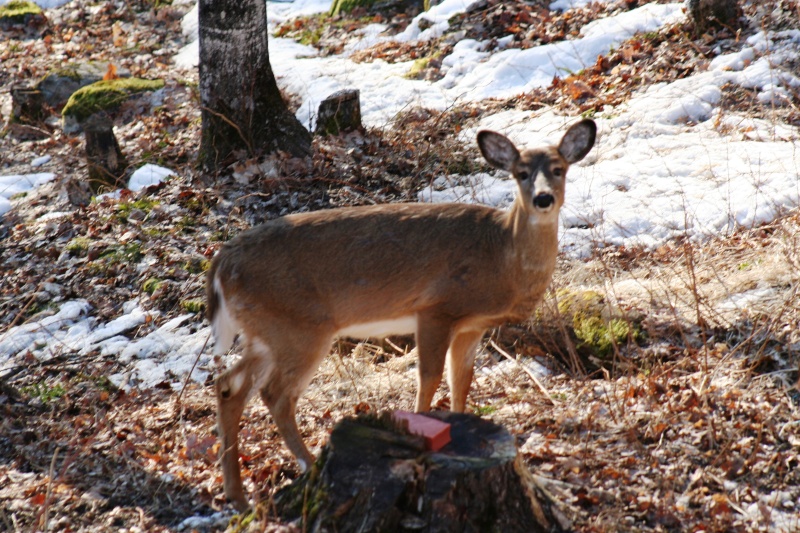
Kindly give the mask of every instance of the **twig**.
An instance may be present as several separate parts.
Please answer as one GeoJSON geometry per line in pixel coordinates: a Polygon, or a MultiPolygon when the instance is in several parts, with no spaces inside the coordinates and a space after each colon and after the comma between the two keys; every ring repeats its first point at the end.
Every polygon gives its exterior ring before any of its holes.
{"type": "Polygon", "coordinates": [[[45,360],[38,360],[15,366],[10,367],[0,370],[7,373],[0,375],[0,384],[8,383],[12,378],[24,370],[41,367],[76,364],[85,364],[90,361],[94,361],[105,358],[107,356],[101,355],[88,358],[78,353],[68,353],[54,356],[45,360]],[[80,358],[78,361],[71,361],[69,360],[80,358]]]}
{"type": "Polygon", "coordinates": [[[247,140],[239,126],[229,119],[228,117],[205,106],[200,106],[200,109],[209,113],[215,116],[225,122],[237,131],[239,135],[242,140],[246,145],[250,154],[254,154],[253,145],[247,140]]]}
{"type": "Polygon", "coordinates": [[[49,506],[52,493],[52,489],[55,467],[57,458],[60,448],[56,448],[53,455],[50,466],[48,475],[49,477],[43,511],[43,531],[48,531],[49,513],[49,506]]]}
{"type": "Polygon", "coordinates": [[[409,350],[405,349],[405,350],[400,348],[397,344],[393,343],[390,339],[387,338],[383,340],[399,354],[407,355],[409,350]]]}
{"type": "Polygon", "coordinates": [[[35,300],[37,294],[40,290],[42,286],[43,282],[42,282],[33,293],[21,310],[19,311],[14,319],[8,327],[7,327],[0,340],[4,339],[7,334],[14,328],[30,306],[35,300]]]}
{"type": "Polygon", "coordinates": [[[188,384],[190,378],[199,361],[199,360],[205,349],[211,336],[211,333],[209,333],[194,362],[184,381],[183,385],[176,400],[176,409],[180,408],[180,402],[183,394],[188,384]]]}
{"type": "Polygon", "coordinates": [[[513,357],[497,344],[494,340],[490,339],[490,343],[496,351],[508,359],[516,363],[532,380],[545,398],[551,405],[555,406],[556,402],[552,399],[550,394],[544,386],[540,382],[532,371],[520,363],[517,359],[513,357]]]}

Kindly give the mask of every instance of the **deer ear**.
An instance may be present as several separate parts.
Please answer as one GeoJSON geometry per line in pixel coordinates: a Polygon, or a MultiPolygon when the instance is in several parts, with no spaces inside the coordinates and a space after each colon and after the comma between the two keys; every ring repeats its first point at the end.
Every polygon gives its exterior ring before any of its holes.
{"type": "Polygon", "coordinates": [[[506,137],[498,133],[487,130],[483,130],[478,133],[477,140],[480,150],[485,159],[494,167],[502,170],[511,171],[514,164],[518,161],[520,156],[519,152],[512,142],[506,137]]]}
{"type": "Polygon", "coordinates": [[[589,118],[577,123],[570,127],[563,137],[558,147],[559,152],[569,164],[582,160],[589,152],[593,146],[595,141],[597,128],[595,122],[589,118]]]}

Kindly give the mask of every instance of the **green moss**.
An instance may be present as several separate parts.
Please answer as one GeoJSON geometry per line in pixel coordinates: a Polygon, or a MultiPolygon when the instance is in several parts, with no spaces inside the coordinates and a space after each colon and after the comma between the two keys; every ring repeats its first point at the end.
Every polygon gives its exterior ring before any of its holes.
{"type": "Polygon", "coordinates": [[[479,416],[486,416],[491,414],[497,411],[497,407],[490,405],[483,406],[476,406],[474,410],[475,414],[479,416]]]}
{"type": "Polygon", "coordinates": [[[211,262],[207,259],[202,259],[198,257],[194,257],[187,261],[184,265],[184,270],[192,274],[197,274],[202,273],[207,271],[210,267],[211,262]]]}
{"type": "Polygon", "coordinates": [[[101,254],[100,259],[105,261],[110,264],[119,263],[135,264],[139,262],[143,256],[140,243],[136,242],[131,242],[123,245],[110,247],[101,254]]]}
{"type": "Polygon", "coordinates": [[[580,339],[584,346],[590,347],[594,353],[603,358],[608,356],[613,352],[614,346],[625,344],[631,336],[635,336],[633,329],[629,323],[621,319],[612,319],[607,321],[598,316],[575,316],[573,321],[573,325],[576,336],[580,339]]]}
{"type": "Polygon", "coordinates": [[[123,202],[119,203],[116,209],[118,218],[122,221],[126,221],[132,210],[140,210],[146,213],[148,213],[159,204],[159,202],[151,199],[143,198],[130,202],[123,202]]]}
{"type": "Polygon", "coordinates": [[[412,65],[412,66],[408,72],[404,77],[408,79],[418,79],[421,73],[426,69],[430,62],[432,58],[430,57],[424,57],[426,58],[417,59],[412,65]]]}
{"type": "Polygon", "coordinates": [[[183,216],[177,221],[176,226],[180,231],[186,232],[196,226],[196,220],[189,216],[183,216]]]}
{"type": "Polygon", "coordinates": [[[164,237],[170,233],[158,227],[150,227],[148,228],[144,228],[143,233],[149,237],[156,238],[160,238],[164,237]]]}
{"type": "Polygon", "coordinates": [[[22,392],[33,398],[38,398],[43,403],[47,403],[63,396],[66,392],[62,385],[58,384],[51,386],[47,385],[44,381],[22,388],[22,392]]]}
{"type": "Polygon", "coordinates": [[[590,311],[599,315],[602,310],[604,298],[601,294],[594,291],[584,291],[578,292],[567,289],[562,289],[556,292],[558,303],[558,309],[560,314],[571,316],[578,313],[590,311]]]}
{"type": "Polygon", "coordinates": [[[318,43],[329,23],[326,14],[318,14],[305,17],[301,17],[279,26],[274,34],[277,37],[293,39],[302,44],[314,46],[318,43]]]}
{"type": "Polygon", "coordinates": [[[43,11],[36,3],[24,0],[11,0],[11,1],[0,7],[0,18],[9,19],[17,19],[21,21],[25,16],[36,15],[40,15],[43,11]]]}
{"type": "Polygon", "coordinates": [[[256,506],[256,509],[249,510],[246,513],[233,515],[230,519],[225,533],[245,533],[250,531],[250,525],[255,523],[259,515],[264,516],[268,516],[263,513],[263,503],[259,502],[256,506]]]}
{"type": "Polygon", "coordinates": [[[226,242],[230,238],[228,232],[225,230],[217,230],[212,233],[210,239],[213,242],[226,242]]]}
{"type": "Polygon", "coordinates": [[[558,309],[561,314],[571,319],[574,334],[580,342],[579,348],[588,349],[600,358],[608,357],[613,351],[615,346],[623,345],[630,341],[638,341],[642,336],[642,332],[632,320],[614,313],[606,304],[603,295],[594,291],[584,291],[580,292],[563,289],[557,292],[558,309]]]}
{"type": "Polygon", "coordinates": [[[154,91],[164,87],[164,80],[149,80],[137,78],[119,78],[121,79],[99,81],[81,88],[72,94],[62,111],[64,117],[70,116],[81,122],[98,111],[114,109],[135,94],[148,91],[154,91]]]}
{"type": "Polygon", "coordinates": [[[90,243],[90,239],[86,237],[75,237],[68,242],[66,246],[66,250],[73,256],[79,256],[84,254],[88,251],[90,243]]]}
{"type": "Polygon", "coordinates": [[[148,278],[142,285],[142,290],[148,294],[152,294],[162,286],[163,282],[160,278],[148,278]]]}
{"type": "Polygon", "coordinates": [[[435,51],[432,55],[415,60],[415,61],[409,71],[405,76],[408,79],[419,79],[423,72],[429,66],[431,61],[439,59],[444,54],[440,51],[435,51]]]}
{"type": "Polygon", "coordinates": [[[190,299],[181,301],[181,308],[188,312],[193,313],[198,313],[204,309],[205,305],[204,301],[201,299],[190,299]]]}

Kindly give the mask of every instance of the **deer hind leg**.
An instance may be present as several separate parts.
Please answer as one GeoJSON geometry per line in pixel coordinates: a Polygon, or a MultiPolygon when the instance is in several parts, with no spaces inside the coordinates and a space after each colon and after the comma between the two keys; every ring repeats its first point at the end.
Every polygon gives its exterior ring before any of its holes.
{"type": "Polygon", "coordinates": [[[446,355],[451,335],[451,324],[447,321],[434,319],[420,316],[418,324],[416,338],[418,353],[418,388],[415,407],[416,412],[429,412],[434,395],[442,377],[446,355]]]}
{"type": "Polygon", "coordinates": [[[275,347],[280,364],[271,375],[270,379],[260,390],[261,398],[269,409],[275,423],[288,448],[298,461],[301,471],[305,472],[314,462],[314,458],[304,443],[298,428],[296,418],[296,406],[299,398],[305,390],[313,377],[320,363],[329,352],[332,340],[332,336],[322,335],[316,339],[308,340],[309,332],[300,333],[307,338],[291,336],[295,341],[299,338],[303,339],[302,346],[305,353],[297,354],[298,343],[289,343],[285,346],[275,347]]]}
{"type": "Polygon", "coordinates": [[[220,459],[223,475],[224,493],[239,511],[245,511],[248,506],[242,483],[239,462],[238,440],[239,424],[244,409],[254,389],[260,386],[267,379],[272,365],[271,354],[268,348],[258,341],[254,343],[246,340],[243,358],[230,369],[218,377],[215,384],[218,408],[218,432],[220,440],[220,459]]]}
{"type": "Polygon", "coordinates": [[[468,331],[458,334],[452,342],[448,351],[448,381],[451,394],[451,411],[456,412],[464,412],[467,398],[473,376],[475,355],[477,346],[483,336],[484,330],[478,331],[468,331]]]}

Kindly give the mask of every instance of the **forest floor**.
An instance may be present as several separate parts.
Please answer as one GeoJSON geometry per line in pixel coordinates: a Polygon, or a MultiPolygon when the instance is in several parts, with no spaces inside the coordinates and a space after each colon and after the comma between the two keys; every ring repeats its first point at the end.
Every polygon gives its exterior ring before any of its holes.
{"type": "MultiPolygon", "coordinates": [[[[768,224],[707,242],[676,240],[654,250],[612,248],[585,259],[560,258],[555,280],[541,312],[529,322],[498,328],[486,340],[478,358],[468,408],[507,427],[516,437],[526,465],[546,482],[555,507],[573,531],[800,531],[800,297],[800,214],[796,210],[768,224]],[[574,301],[585,301],[631,326],[627,338],[607,343],[586,340],[574,301]],[[723,304],[731,294],[770,289],[772,298],[746,311],[723,304]],[[541,388],[530,379],[531,361],[536,361],[541,388]]],[[[739,34],[726,30],[695,37],[689,24],[668,27],[646,39],[634,38],[589,69],[520,98],[453,107],[444,112],[411,109],[386,128],[314,139],[314,158],[299,161],[280,154],[265,161],[244,161],[217,177],[201,176],[193,167],[200,131],[196,74],[174,71],[169,61],[182,45],[180,22],[188,4],[75,1],[47,11],[43,26],[2,29],[0,91],[6,99],[12,84],[38,79],[64,60],[109,60],[137,76],[166,80],[163,101],[154,109],[134,103],[120,111],[115,131],[128,161],[158,163],[184,176],[140,192],[78,208],[70,204],[60,179],[14,201],[14,208],[0,220],[0,338],[11,328],[53,313],[59,302],[78,297],[90,301],[99,320],[111,320],[133,297],[168,321],[203,298],[204,267],[223,242],[247,227],[294,211],[417,199],[417,192],[442,174],[482,171],[475,149],[456,142],[453,133],[495,110],[551,106],[570,116],[623,100],[649,84],[678,79],[706,66],[713,47],[731,47],[759,29],[780,30],[798,26],[797,8],[782,1],[739,34]],[[70,246],[80,235],[90,237],[88,246],[70,246]]],[[[246,415],[241,437],[245,483],[260,502],[258,519],[245,526],[224,502],[218,465],[213,384],[191,382],[179,393],[168,383],[148,389],[115,387],[108,379],[126,364],[99,352],[90,358],[65,352],[44,361],[32,357],[0,377],[0,531],[133,531],[300,530],[303,526],[279,523],[267,506],[275,490],[300,475],[264,407],[254,401],[246,415]]],[[[356,412],[411,408],[416,387],[412,339],[397,338],[381,344],[337,342],[299,406],[299,424],[308,446],[319,449],[338,419],[356,412]]],[[[451,21],[451,30],[480,40],[520,33],[516,46],[525,47],[566,38],[585,21],[630,7],[623,3],[550,13],[547,4],[489,1],[451,21]]],[[[0,172],[31,173],[30,161],[45,146],[61,176],[80,176],[86,172],[82,137],[65,135],[52,117],[32,132],[9,129],[0,139],[0,172]]],[[[356,13],[350,18],[314,17],[278,28],[281,36],[301,39],[313,33],[315,46],[333,53],[348,31],[369,21],[390,21],[400,31],[411,13],[356,13]]],[[[392,42],[361,52],[358,61],[426,58],[432,50],[392,42]]],[[[724,105],[759,116],[767,114],[745,90],[729,96],[724,105]]],[[[798,127],[800,99],[772,113],[770,117],[798,127]]],[[[436,59],[423,63],[418,76],[434,80],[439,74],[436,59]]],[[[157,326],[147,322],[128,334],[134,339],[157,326]]],[[[448,408],[446,386],[441,386],[437,408],[448,408]]],[[[746,4],[745,16],[756,19],[757,5],[746,4]]]]}

